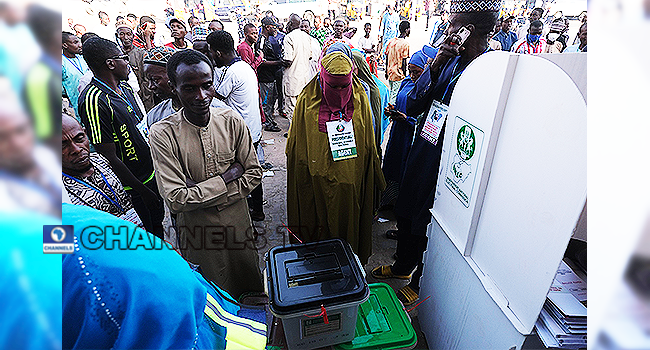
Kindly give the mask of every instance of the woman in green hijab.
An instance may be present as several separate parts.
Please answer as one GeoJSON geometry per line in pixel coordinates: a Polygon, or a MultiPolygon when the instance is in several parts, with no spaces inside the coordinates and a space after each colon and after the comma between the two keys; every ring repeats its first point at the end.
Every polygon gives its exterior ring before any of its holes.
{"type": "MultiPolygon", "coordinates": [[[[372,252],[372,223],[374,215],[374,189],[384,189],[385,183],[376,146],[372,114],[368,99],[361,82],[353,73],[353,62],[345,53],[337,51],[323,56],[321,71],[305,87],[298,98],[287,141],[287,215],[289,228],[304,242],[317,241],[336,237],[347,240],[364,264],[372,252]],[[341,135],[346,130],[354,136],[355,145],[344,158],[330,144],[330,138],[341,140],[341,135]]],[[[339,141],[332,141],[334,145],[339,141]]]]}

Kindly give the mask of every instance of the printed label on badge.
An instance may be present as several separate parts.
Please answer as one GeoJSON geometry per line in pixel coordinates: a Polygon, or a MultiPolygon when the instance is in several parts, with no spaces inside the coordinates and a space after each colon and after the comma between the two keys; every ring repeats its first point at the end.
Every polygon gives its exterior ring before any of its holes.
{"type": "Polygon", "coordinates": [[[139,131],[146,142],[149,143],[149,132],[148,127],[146,121],[146,115],[136,126],[139,131]]]}
{"type": "Polygon", "coordinates": [[[349,159],[357,157],[356,141],[354,133],[352,120],[348,121],[340,120],[332,121],[326,123],[330,148],[334,161],[349,159]]]}
{"type": "Polygon", "coordinates": [[[428,141],[434,145],[436,145],[448,113],[448,106],[434,100],[432,105],[427,116],[424,124],[420,134],[424,139],[428,141]]]}

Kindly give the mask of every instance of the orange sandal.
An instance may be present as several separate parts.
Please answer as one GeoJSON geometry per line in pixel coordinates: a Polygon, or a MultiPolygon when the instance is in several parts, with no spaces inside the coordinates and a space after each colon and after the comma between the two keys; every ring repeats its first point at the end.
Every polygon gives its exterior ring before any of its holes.
{"type": "Polygon", "coordinates": [[[389,265],[383,265],[376,268],[371,271],[371,275],[376,278],[381,279],[387,279],[391,278],[402,279],[407,280],[411,278],[412,274],[406,275],[396,275],[392,273],[391,266],[389,265]]]}
{"type": "Polygon", "coordinates": [[[402,302],[404,306],[409,306],[413,304],[417,301],[419,300],[419,296],[417,292],[416,292],[408,285],[405,286],[398,290],[397,295],[398,299],[402,302]]]}

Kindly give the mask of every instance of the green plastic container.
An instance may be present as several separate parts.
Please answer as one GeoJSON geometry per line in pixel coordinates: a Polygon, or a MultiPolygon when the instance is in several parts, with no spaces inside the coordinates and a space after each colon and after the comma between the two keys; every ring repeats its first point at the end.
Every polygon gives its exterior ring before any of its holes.
{"type": "Polygon", "coordinates": [[[392,288],[384,283],[369,284],[370,295],[367,301],[359,305],[354,339],[350,342],[339,344],[334,347],[338,350],[381,349],[411,349],[416,346],[417,336],[403,307],[392,288]]]}

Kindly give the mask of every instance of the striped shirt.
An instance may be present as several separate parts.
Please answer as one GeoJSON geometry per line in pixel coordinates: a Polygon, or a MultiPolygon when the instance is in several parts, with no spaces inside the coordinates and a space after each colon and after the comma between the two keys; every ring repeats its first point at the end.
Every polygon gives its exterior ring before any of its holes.
{"type": "MultiPolygon", "coordinates": [[[[147,135],[146,121],[143,121],[144,115],[138,106],[132,89],[124,80],[118,85],[123,94],[119,95],[94,77],[91,82],[80,95],[78,108],[80,117],[90,141],[93,145],[100,144],[114,143],[116,148],[116,154],[133,174],[137,178],[144,183],[149,182],[154,176],[154,169],[149,146],[146,139],[147,135]]],[[[132,188],[124,186],[128,190],[132,188]]]]}
{"type": "Polygon", "coordinates": [[[512,46],[511,51],[515,53],[526,54],[538,54],[546,52],[547,43],[545,39],[541,38],[537,43],[533,44],[534,43],[529,43],[526,37],[525,37],[517,42],[512,46]]]}

